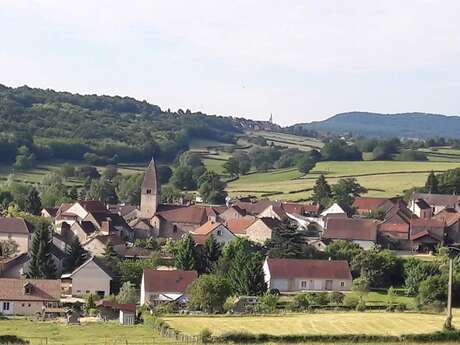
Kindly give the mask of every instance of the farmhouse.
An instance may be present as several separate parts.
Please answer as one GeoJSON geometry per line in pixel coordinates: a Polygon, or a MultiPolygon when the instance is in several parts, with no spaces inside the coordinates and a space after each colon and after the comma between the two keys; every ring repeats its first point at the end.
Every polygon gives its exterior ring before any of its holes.
{"type": "Polygon", "coordinates": [[[77,268],[71,273],[62,275],[63,284],[66,285],[64,289],[66,293],[76,297],[80,297],[89,293],[94,294],[100,297],[105,297],[110,295],[112,282],[116,275],[99,259],[95,257],[91,257],[87,261],[77,268]]]}
{"type": "Polygon", "coordinates": [[[345,218],[339,217],[341,218],[328,218],[325,225],[325,229],[322,235],[322,239],[335,240],[346,240],[360,245],[364,249],[372,249],[377,241],[377,231],[378,223],[376,220],[368,219],[363,219],[345,218]]]}
{"type": "Polygon", "coordinates": [[[413,212],[417,214],[416,202],[419,200],[423,200],[425,203],[431,207],[432,214],[435,215],[445,209],[452,209],[459,213],[460,209],[460,196],[456,195],[439,194],[423,193],[414,193],[411,195],[411,199],[409,203],[409,207],[413,212]]]}
{"type": "Polygon", "coordinates": [[[254,223],[257,219],[256,217],[252,216],[246,216],[246,217],[235,219],[229,219],[226,223],[226,225],[232,233],[239,237],[246,237],[246,231],[248,227],[254,223]]]}
{"type": "Polygon", "coordinates": [[[220,244],[224,245],[232,240],[234,240],[236,237],[228,228],[225,224],[219,222],[213,221],[209,221],[197,229],[191,232],[193,238],[198,245],[203,245],[209,236],[213,236],[216,241],[220,244]]]}
{"type": "Polygon", "coordinates": [[[28,316],[45,311],[47,307],[54,307],[60,302],[61,288],[61,284],[60,280],[30,279],[18,279],[0,278],[0,314],[9,315],[23,315],[28,316]]]}
{"type": "Polygon", "coordinates": [[[26,253],[29,251],[31,242],[33,229],[31,225],[22,218],[4,217],[0,217],[0,241],[13,240],[18,246],[18,253],[26,253]]]}
{"type": "Polygon", "coordinates": [[[182,304],[186,302],[187,298],[185,294],[188,287],[192,282],[196,280],[198,276],[196,271],[164,270],[144,269],[141,283],[140,302],[141,305],[148,304],[152,305],[160,303],[174,302],[182,304]]]}
{"type": "Polygon", "coordinates": [[[412,219],[410,225],[410,238],[412,242],[412,250],[422,251],[426,252],[435,250],[437,246],[444,244],[447,236],[446,229],[446,224],[444,220],[434,219],[412,219]]]}
{"type": "Polygon", "coordinates": [[[272,238],[274,232],[277,231],[282,224],[278,219],[274,218],[259,218],[248,227],[246,229],[246,234],[248,239],[252,241],[264,244],[268,240],[272,238]]]}
{"type": "Polygon", "coordinates": [[[347,261],[341,261],[318,260],[300,259],[277,259],[267,258],[264,263],[263,268],[266,282],[269,289],[276,289],[282,293],[289,292],[312,291],[343,291],[350,290],[352,285],[352,277],[347,261]]]}

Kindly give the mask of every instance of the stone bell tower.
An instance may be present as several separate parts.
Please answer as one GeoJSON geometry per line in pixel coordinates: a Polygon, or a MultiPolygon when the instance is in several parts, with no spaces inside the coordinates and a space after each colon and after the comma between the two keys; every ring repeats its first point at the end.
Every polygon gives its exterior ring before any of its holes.
{"type": "Polygon", "coordinates": [[[156,213],[160,203],[161,197],[161,191],[160,193],[161,186],[160,182],[158,178],[155,160],[152,158],[146,171],[144,177],[143,182],[141,186],[141,198],[139,218],[145,219],[149,219],[153,217],[156,213]]]}

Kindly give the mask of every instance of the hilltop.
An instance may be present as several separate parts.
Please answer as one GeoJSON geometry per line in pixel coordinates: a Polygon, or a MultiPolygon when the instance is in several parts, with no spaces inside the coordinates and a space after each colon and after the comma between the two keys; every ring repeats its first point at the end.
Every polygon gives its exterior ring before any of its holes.
{"type": "Polygon", "coordinates": [[[346,134],[360,135],[368,137],[389,137],[412,138],[430,138],[437,137],[460,138],[460,117],[425,113],[411,113],[387,114],[364,112],[348,112],[335,115],[323,121],[298,124],[293,126],[313,130],[324,133],[343,135],[346,134]]]}

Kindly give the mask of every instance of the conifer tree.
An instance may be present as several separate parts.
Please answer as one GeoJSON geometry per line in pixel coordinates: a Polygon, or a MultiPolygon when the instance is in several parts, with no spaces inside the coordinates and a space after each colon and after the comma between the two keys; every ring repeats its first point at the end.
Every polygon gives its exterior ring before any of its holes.
{"type": "Polygon", "coordinates": [[[40,200],[39,194],[36,188],[34,187],[32,188],[31,188],[27,196],[26,205],[26,210],[34,215],[40,215],[40,213],[42,209],[41,198],[40,200]]]}
{"type": "Polygon", "coordinates": [[[52,236],[47,224],[43,223],[34,234],[31,251],[31,258],[26,275],[30,278],[54,278],[56,274],[56,267],[52,257],[51,251],[52,241],[52,236]]]}
{"type": "Polygon", "coordinates": [[[77,236],[72,241],[70,247],[67,248],[66,255],[67,255],[65,263],[65,270],[68,272],[72,271],[76,268],[80,266],[84,261],[84,257],[86,253],[86,252],[83,248],[77,236]]]}
{"type": "Polygon", "coordinates": [[[218,243],[213,235],[210,235],[206,240],[203,248],[204,270],[206,273],[210,273],[218,260],[221,254],[221,247],[219,243],[218,243]]]}
{"type": "Polygon", "coordinates": [[[175,268],[183,270],[192,270],[196,269],[195,243],[191,235],[192,234],[188,234],[178,242],[177,249],[175,257],[175,268]]]}
{"type": "Polygon", "coordinates": [[[439,182],[436,176],[433,171],[431,171],[427,178],[427,180],[425,184],[425,188],[428,193],[432,193],[435,194],[439,192],[439,182]]]}
{"type": "Polygon", "coordinates": [[[320,205],[326,206],[329,202],[332,197],[332,191],[330,186],[325,178],[326,177],[322,174],[321,174],[316,181],[313,190],[312,200],[317,203],[322,204],[320,205]]]}

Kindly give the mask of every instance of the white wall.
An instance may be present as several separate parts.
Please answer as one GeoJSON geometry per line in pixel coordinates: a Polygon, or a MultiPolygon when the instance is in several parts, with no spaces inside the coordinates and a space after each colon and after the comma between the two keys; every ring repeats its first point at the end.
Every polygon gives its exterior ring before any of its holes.
{"type": "Polygon", "coordinates": [[[107,296],[110,294],[110,284],[111,278],[98,266],[92,261],[91,261],[81,269],[72,275],[72,296],[81,296],[87,293],[95,294],[99,291],[104,291],[104,295],[107,296]]]}

